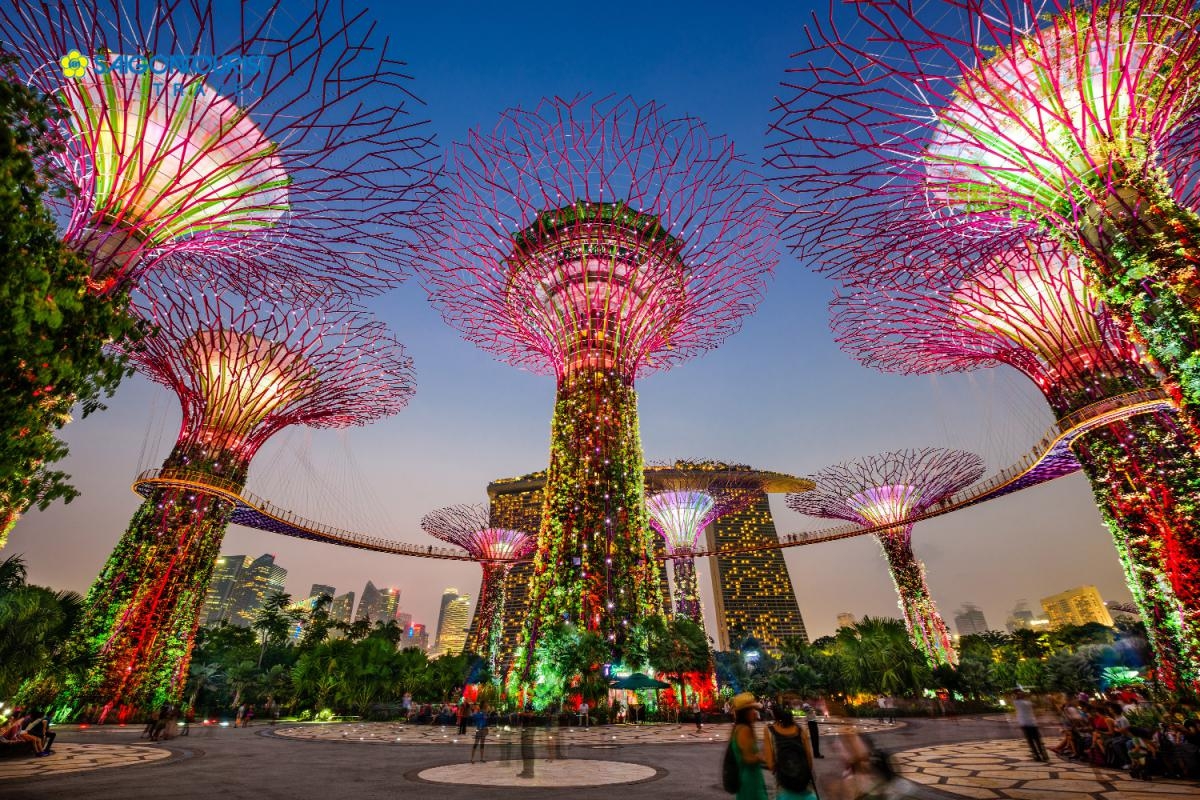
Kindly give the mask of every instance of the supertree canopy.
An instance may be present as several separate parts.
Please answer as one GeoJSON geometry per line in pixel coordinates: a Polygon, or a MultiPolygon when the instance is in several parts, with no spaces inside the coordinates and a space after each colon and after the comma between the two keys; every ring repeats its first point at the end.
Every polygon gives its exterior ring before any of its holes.
{"type": "Polygon", "coordinates": [[[911,273],[940,268],[941,259],[927,254],[957,236],[959,247],[1003,249],[1041,229],[1082,259],[1098,294],[1116,321],[1168,374],[1167,384],[1194,428],[1200,418],[1200,226],[1195,121],[1200,110],[1200,87],[1193,78],[1200,69],[1200,9],[1195,0],[1121,0],[1054,3],[1049,14],[1037,0],[1014,0],[998,9],[986,0],[880,0],[853,6],[858,25],[869,32],[866,42],[850,42],[830,26],[816,25],[787,86],[797,94],[781,102],[773,162],[784,190],[797,204],[790,231],[797,248],[821,247],[827,269],[858,280],[895,268],[911,273]],[[938,219],[918,237],[896,220],[938,219]]]}
{"type": "MultiPolygon", "coordinates": [[[[833,326],[841,346],[866,364],[883,370],[915,374],[962,371],[1008,363],[1036,382],[1064,429],[1088,417],[1113,410],[1162,382],[1112,323],[1102,305],[1089,293],[1080,263],[1053,246],[1027,243],[956,284],[929,283],[909,289],[867,289],[835,301],[833,326]]],[[[1072,448],[1091,484],[1098,506],[1112,534],[1155,650],[1162,676],[1169,685],[1200,680],[1200,593],[1200,541],[1196,536],[1200,499],[1200,462],[1193,433],[1171,413],[1155,411],[1096,427],[1074,438],[1072,448]]]]}
{"type": "Polygon", "coordinates": [[[363,424],[400,411],[414,390],[410,361],[385,327],[352,307],[285,307],[176,284],[135,292],[134,308],[155,327],[129,355],[143,375],[175,391],[183,410],[180,434],[161,471],[175,483],[153,491],[140,507],[87,596],[83,617],[69,646],[74,654],[90,658],[90,668],[66,689],[67,712],[102,719],[115,707],[121,714],[179,699],[185,680],[198,617],[233,504],[219,490],[236,493],[244,486],[252,457],[269,437],[286,426],[339,427],[363,424]]]}
{"type": "Polygon", "coordinates": [[[665,117],[660,106],[610,98],[595,102],[582,98],[545,100],[534,110],[506,110],[492,131],[474,131],[448,154],[448,188],[424,249],[431,259],[423,268],[436,306],[467,338],[513,364],[556,375],[558,392],[553,419],[544,511],[535,559],[523,652],[532,654],[540,626],[567,620],[607,637],[619,658],[629,625],[661,608],[660,575],[644,510],[643,465],[633,380],[718,345],[756,304],[777,259],[768,197],[725,138],[711,136],[699,120],[665,117]]]}
{"type": "Polygon", "coordinates": [[[259,293],[324,294],[331,290],[378,291],[410,261],[407,231],[417,224],[417,211],[431,183],[431,138],[409,112],[419,102],[363,12],[352,11],[340,0],[247,0],[54,0],[44,3],[16,3],[0,13],[0,41],[18,57],[21,74],[57,106],[63,147],[52,166],[68,187],[64,202],[65,240],[89,259],[97,292],[122,287],[171,260],[259,293]],[[270,254],[269,258],[244,259],[249,252],[270,254]]]}
{"type": "Polygon", "coordinates": [[[487,505],[455,505],[429,513],[422,518],[421,527],[432,536],[461,547],[480,563],[483,573],[475,616],[466,644],[467,650],[482,655],[494,671],[498,664],[503,626],[505,598],[505,578],[513,562],[525,559],[532,553],[536,543],[535,537],[523,531],[493,527],[489,525],[490,515],[487,505]]]}
{"type": "Polygon", "coordinates": [[[646,507],[651,527],[663,538],[674,576],[675,613],[704,625],[695,571],[695,554],[700,536],[708,525],[721,517],[738,511],[753,503],[762,487],[766,473],[754,473],[748,468],[744,471],[704,469],[702,465],[679,460],[668,470],[655,473],[655,489],[647,492],[646,507]]]}
{"type": "Polygon", "coordinates": [[[901,450],[850,461],[829,467],[812,476],[817,486],[812,492],[788,495],[787,503],[790,508],[806,515],[845,520],[867,526],[890,526],[877,533],[899,596],[899,604],[914,645],[921,650],[933,665],[957,662],[949,632],[927,588],[923,565],[912,551],[911,534],[914,524],[908,520],[978,480],[984,472],[984,462],[976,455],[965,451],[934,448],[918,450],[901,450]]]}

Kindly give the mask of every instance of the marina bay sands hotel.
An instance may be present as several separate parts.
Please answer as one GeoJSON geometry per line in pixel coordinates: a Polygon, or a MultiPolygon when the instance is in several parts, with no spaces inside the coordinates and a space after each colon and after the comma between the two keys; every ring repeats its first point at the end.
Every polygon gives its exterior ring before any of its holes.
{"type": "MultiPolygon", "coordinates": [[[[750,552],[732,552],[707,558],[711,570],[717,630],[709,630],[718,650],[727,650],[747,636],[754,636],[767,650],[777,650],[785,638],[800,636],[807,641],[807,633],[781,549],[761,549],[750,552]]],[[[773,544],[779,541],[767,494],[808,489],[812,483],[786,475],[751,470],[743,473],[755,477],[754,497],[743,509],[718,518],[706,527],[704,537],[707,552],[773,544]]],[[[544,471],[516,478],[497,479],[487,486],[492,526],[529,531],[539,530],[543,503],[544,471]]],[[[527,611],[529,580],[533,565],[528,562],[515,566],[507,576],[501,661],[508,662],[527,611]]],[[[648,467],[645,474],[647,490],[655,486],[659,468],[648,467]]],[[[667,569],[663,569],[663,597],[671,597],[666,585],[667,569]]],[[[662,541],[656,537],[662,557],[662,541]]]]}

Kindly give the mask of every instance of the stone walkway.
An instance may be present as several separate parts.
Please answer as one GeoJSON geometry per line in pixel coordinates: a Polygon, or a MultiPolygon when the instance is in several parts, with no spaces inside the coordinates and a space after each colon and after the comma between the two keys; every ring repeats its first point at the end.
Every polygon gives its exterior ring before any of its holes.
{"type": "Polygon", "coordinates": [[[24,779],[59,775],[89,770],[145,764],[170,757],[171,751],[150,745],[55,743],[52,755],[44,757],[23,757],[7,756],[0,761],[0,780],[24,779]]]}
{"type": "Polygon", "coordinates": [[[930,746],[894,754],[895,765],[903,777],[913,782],[954,796],[986,800],[1085,800],[1194,800],[1200,796],[1200,784],[1156,778],[1153,782],[1132,780],[1126,772],[1062,760],[1052,755],[1052,761],[1045,764],[1033,761],[1023,740],[997,739],[930,746]]]}
{"type": "Polygon", "coordinates": [[[653,767],[625,762],[584,759],[539,760],[526,771],[521,760],[443,765],[418,772],[415,777],[422,781],[463,785],[515,787],[550,787],[557,788],[598,786],[635,783],[653,779],[658,772],[653,767]]]}
{"type": "MultiPolygon", "coordinates": [[[[700,742],[722,742],[729,738],[732,726],[728,723],[705,725],[700,733],[692,724],[662,724],[593,726],[588,728],[538,728],[535,734],[540,745],[549,743],[552,737],[572,746],[600,747],[645,744],[684,744],[700,742]]],[[[280,726],[273,729],[274,736],[306,740],[358,742],[374,744],[426,744],[471,746],[474,732],[469,729],[467,735],[459,736],[454,726],[413,725],[396,722],[392,723],[339,723],[280,726]]],[[[874,733],[898,730],[903,724],[844,718],[830,718],[819,721],[821,736],[832,736],[847,733],[874,733]]],[[[489,746],[519,740],[520,730],[502,724],[491,727],[488,739],[489,746]]]]}

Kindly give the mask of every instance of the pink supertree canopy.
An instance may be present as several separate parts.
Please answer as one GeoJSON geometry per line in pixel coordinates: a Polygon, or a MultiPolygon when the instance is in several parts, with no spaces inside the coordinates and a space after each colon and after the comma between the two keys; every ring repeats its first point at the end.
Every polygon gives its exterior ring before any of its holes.
{"type": "Polygon", "coordinates": [[[965,451],[936,448],[890,452],[846,462],[829,467],[812,476],[817,485],[813,491],[787,495],[787,505],[794,510],[812,516],[840,519],[872,527],[882,525],[890,526],[876,533],[881,544],[899,595],[899,603],[913,642],[932,663],[954,663],[956,658],[950,636],[926,584],[924,566],[914,555],[911,543],[912,523],[910,519],[978,480],[984,472],[984,462],[979,456],[965,451]]]}
{"type": "Polygon", "coordinates": [[[392,60],[364,13],[351,11],[339,0],[226,2],[221,0],[58,0],[47,3],[16,3],[0,14],[0,38],[19,59],[19,73],[58,105],[63,152],[55,156],[54,170],[69,187],[64,205],[65,240],[88,258],[98,290],[123,286],[171,259],[179,267],[221,278],[241,289],[294,295],[377,291],[403,276],[411,257],[410,233],[433,183],[431,135],[411,111],[418,104],[400,63],[392,60]]]}
{"type": "Polygon", "coordinates": [[[1007,364],[1021,371],[1036,383],[1059,416],[1127,390],[1158,384],[1135,347],[1125,338],[1087,287],[1085,275],[1076,258],[1049,243],[1029,241],[987,260],[972,274],[943,282],[931,279],[919,285],[898,288],[868,287],[834,300],[832,326],[840,346],[868,366],[887,371],[916,374],[962,371],[1007,364]]]}
{"type": "Polygon", "coordinates": [[[183,409],[181,438],[248,460],[267,438],[284,427],[297,424],[313,427],[341,427],[364,424],[401,411],[415,390],[411,361],[386,327],[366,313],[345,305],[328,310],[306,306],[287,307],[216,291],[196,288],[182,281],[149,285],[133,293],[133,309],[154,327],[128,354],[139,372],[177,393],[183,409]]]}
{"type": "Polygon", "coordinates": [[[491,527],[489,507],[482,505],[455,505],[431,512],[422,518],[421,526],[430,535],[463,548],[481,564],[483,572],[476,612],[466,642],[467,651],[482,655],[494,670],[498,664],[503,626],[505,594],[505,577],[513,562],[527,558],[534,549],[537,540],[532,534],[517,530],[491,527]]]}
{"type": "Polygon", "coordinates": [[[493,131],[474,131],[448,155],[448,189],[426,248],[432,260],[425,268],[433,299],[447,320],[478,345],[523,368],[562,375],[575,366],[617,367],[624,375],[645,374],[718,345],[757,304],[777,259],[769,198],[726,139],[710,135],[702,123],[690,117],[667,118],[658,104],[639,105],[629,98],[594,101],[584,95],[570,100],[546,99],[533,110],[512,109],[503,113],[493,131]]]}

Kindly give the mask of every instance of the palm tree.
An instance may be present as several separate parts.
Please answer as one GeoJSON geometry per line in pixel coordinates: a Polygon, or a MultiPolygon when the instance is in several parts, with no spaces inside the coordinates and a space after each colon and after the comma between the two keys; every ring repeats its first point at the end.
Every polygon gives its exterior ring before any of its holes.
{"type": "Polygon", "coordinates": [[[22,557],[14,555],[0,562],[0,697],[11,697],[25,681],[42,672],[43,679],[37,687],[29,686],[27,700],[41,702],[43,694],[53,695],[59,679],[71,665],[62,662],[62,647],[81,610],[82,600],[77,593],[66,591],[56,592],[43,587],[27,585],[25,579],[26,573],[22,557]]]}
{"type": "Polygon", "coordinates": [[[234,709],[240,706],[244,694],[248,693],[258,683],[260,676],[258,669],[252,661],[243,661],[228,668],[226,674],[229,686],[235,691],[231,705],[234,709]]]}
{"type": "Polygon", "coordinates": [[[263,658],[268,644],[283,640],[287,635],[290,625],[302,618],[301,613],[288,609],[292,604],[291,596],[283,592],[274,592],[266,598],[265,603],[256,613],[251,627],[261,634],[261,643],[257,666],[261,669],[263,658]]]}
{"type": "Polygon", "coordinates": [[[644,626],[647,640],[646,653],[647,661],[658,672],[676,678],[679,688],[678,696],[681,708],[687,704],[685,675],[689,673],[707,673],[712,666],[712,655],[703,629],[695,621],[678,615],[665,622],[661,617],[649,617],[644,626]]]}
{"type": "Polygon", "coordinates": [[[222,675],[221,663],[211,662],[200,664],[192,661],[189,670],[189,682],[193,687],[187,706],[194,711],[198,697],[203,690],[211,685],[215,685],[222,675]]]}

